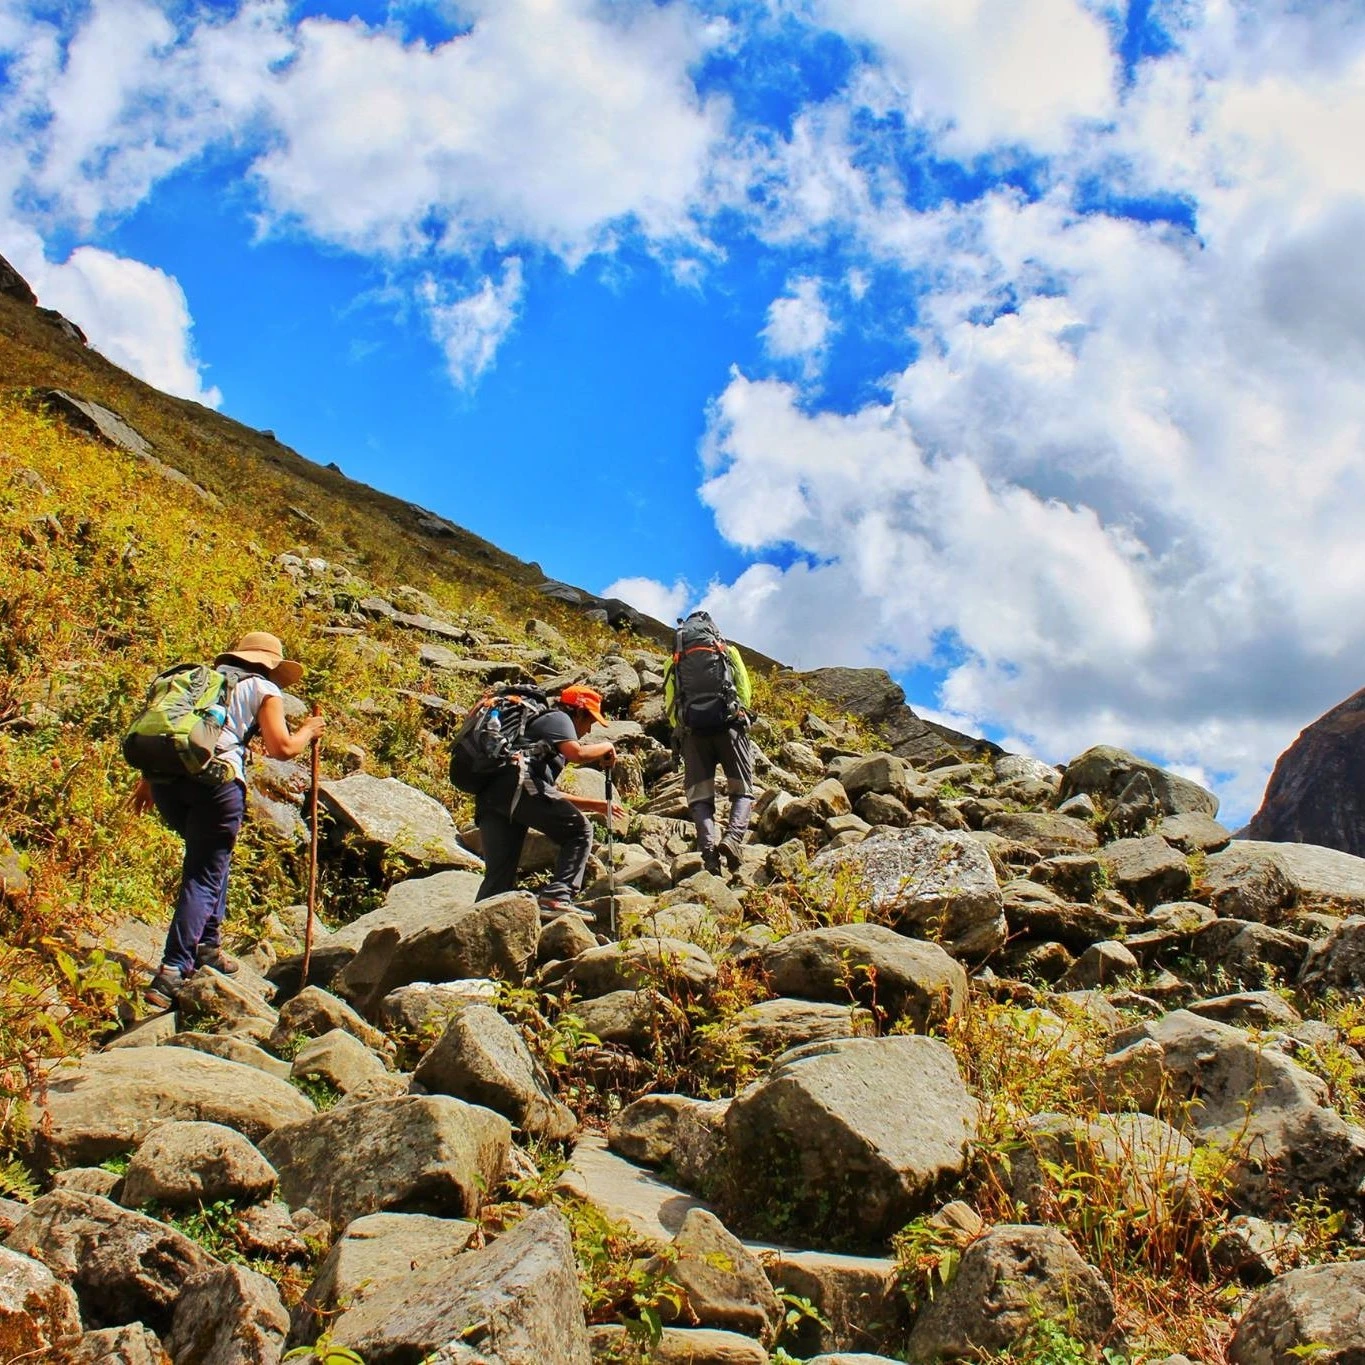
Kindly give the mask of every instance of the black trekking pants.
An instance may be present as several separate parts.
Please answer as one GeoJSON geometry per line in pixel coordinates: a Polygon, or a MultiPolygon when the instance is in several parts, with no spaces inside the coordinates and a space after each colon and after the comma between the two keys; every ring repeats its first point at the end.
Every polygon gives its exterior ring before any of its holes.
{"type": "Polygon", "coordinates": [[[485,875],[477,896],[479,900],[513,890],[527,829],[536,829],[560,845],[553,879],[539,894],[571,899],[581,890],[592,847],[592,828],[587,816],[552,788],[547,793],[533,793],[520,786],[520,773],[515,770],[500,775],[476,797],[475,820],[481,836],[485,875]]]}

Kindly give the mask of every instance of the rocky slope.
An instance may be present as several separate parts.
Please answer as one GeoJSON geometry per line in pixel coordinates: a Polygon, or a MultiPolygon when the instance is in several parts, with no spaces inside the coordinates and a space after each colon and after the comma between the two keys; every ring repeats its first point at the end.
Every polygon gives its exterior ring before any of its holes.
{"type": "MultiPolygon", "coordinates": [[[[740,869],[723,879],[700,868],[662,714],[662,655],[649,627],[510,571],[495,593],[465,543],[428,545],[401,509],[335,496],[329,478],[237,453],[241,487],[170,448],[152,396],[116,406],[119,379],[80,387],[70,338],[38,382],[114,411],[181,480],[132,451],[89,444],[26,403],[0,406],[8,667],[0,691],[0,831],[13,842],[3,889],[0,1142],[0,1357],[89,1363],[338,1361],[585,1365],[590,1361],[842,1362],[1192,1358],[1252,1365],[1364,1354],[1365,1076],[1365,860],[1327,848],[1231,839],[1211,793],[1122,751],[1096,746],[1059,770],[917,721],[884,674],[862,669],[761,677],[757,813],[740,869]],[[240,974],[197,973],[172,1013],[144,1015],[129,988],[158,958],[175,844],[123,813],[116,739],[141,679],[167,650],[200,649],[269,605],[289,616],[330,718],[322,792],[322,927],[302,980],[303,764],[258,763],[230,919],[240,974]],[[449,732],[486,682],[522,675],[555,686],[586,678],[606,694],[631,826],[593,866],[596,932],[576,920],[543,927],[525,891],[478,903],[478,834],[441,775],[449,732]],[[259,517],[254,547],[231,543],[207,491],[240,523],[263,505],[261,477],[275,496],[314,497],[283,533],[259,517]],[[185,619],[184,600],[229,600],[211,619],[185,619]]],[[[550,850],[532,837],[522,871],[533,885],[550,850]]]]}

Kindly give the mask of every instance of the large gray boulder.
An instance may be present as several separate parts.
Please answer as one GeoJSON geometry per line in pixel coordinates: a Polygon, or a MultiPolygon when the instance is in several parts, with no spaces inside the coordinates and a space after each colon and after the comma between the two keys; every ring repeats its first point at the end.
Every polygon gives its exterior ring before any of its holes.
{"type": "Polygon", "coordinates": [[[884,1011],[888,1019],[908,1018],[919,1032],[962,1011],[967,999],[966,971],[937,944],[907,937],[881,925],[854,924],[825,927],[790,935],[761,951],[759,960],[773,990],[782,995],[840,1003],[858,1002],[884,1011]]]}
{"type": "Polygon", "coordinates": [[[1231,1365],[1295,1365],[1307,1358],[1324,1365],[1357,1365],[1365,1356],[1365,1261],[1312,1266],[1283,1275],[1256,1295],[1241,1319],[1227,1349],[1231,1365]]]}
{"type": "Polygon", "coordinates": [[[1326,1083],[1262,1041],[1236,1028],[1180,1010],[1142,1025],[1136,1038],[1104,1060],[1100,1083],[1110,1101],[1128,1103],[1150,1114],[1172,1107],[1185,1134],[1197,1142],[1218,1144],[1232,1156],[1239,1199],[1251,1212],[1269,1208],[1285,1198],[1319,1198],[1334,1202],[1358,1202],[1365,1177],[1365,1132],[1347,1123],[1331,1106],[1326,1083]]]}
{"type": "Polygon", "coordinates": [[[74,1288],[86,1326],[97,1328],[141,1321],[159,1332],[169,1326],[175,1303],[188,1280],[218,1264],[214,1257],[172,1227],[97,1196],[58,1189],[35,1201],[4,1243],[9,1250],[42,1262],[60,1281],[74,1288]]]}
{"type": "Polygon", "coordinates": [[[842,873],[855,875],[867,892],[868,912],[892,921],[906,932],[933,938],[955,956],[982,958],[1003,944],[1006,933],[1000,888],[989,855],[979,843],[960,833],[940,830],[929,825],[875,834],[853,845],[824,850],[810,862],[811,873],[835,879],[842,873]]]}
{"type": "Polygon", "coordinates": [[[579,1126],[573,1112],[553,1097],[547,1075],[534,1059],[519,1031],[493,1008],[472,1004],[454,1018],[441,1037],[423,1056],[414,1073],[414,1080],[429,1091],[446,1094],[501,1113],[530,1137],[551,1141],[565,1141],[579,1126]]]}
{"type": "Polygon", "coordinates": [[[1185,855],[1157,835],[1117,840],[1103,847],[1098,854],[1113,884],[1132,902],[1150,908],[1162,903],[1182,900],[1192,885],[1192,874],[1185,855]]]}
{"type": "Polygon", "coordinates": [[[909,1338],[909,1359],[916,1362],[984,1358],[1008,1350],[1028,1335],[1040,1318],[1064,1322],[1070,1334],[1086,1343],[1099,1343],[1111,1332],[1116,1310],[1108,1285],[1100,1272],[1083,1261],[1066,1237],[1053,1227],[1002,1224],[994,1227],[965,1250],[954,1279],[924,1306],[909,1338]]]}
{"type": "Polygon", "coordinates": [[[656,985],[663,989],[675,988],[687,994],[704,994],[715,979],[716,969],[711,957],[700,947],[679,939],[646,936],[589,950],[547,973],[547,982],[557,985],[571,984],[578,995],[592,998],[616,991],[656,985]]]}
{"type": "Polygon", "coordinates": [[[748,1088],[731,1105],[725,1117],[726,1144],[738,1212],[757,1227],[766,1219],[783,1225],[770,1230],[794,1232],[827,1247],[878,1243],[926,1207],[937,1189],[965,1169],[967,1146],[976,1132],[978,1106],[966,1090],[951,1051],[939,1040],[902,1036],[811,1044],[783,1056],[768,1075],[748,1088]]]}
{"type": "Polygon", "coordinates": [[[982,828],[1035,850],[1045,857],[1091,852],[1098,847],[1099,839],[1090,823],[1059,812],[1025,811],[1014,812],[1002,811],[987,815],[982,828]]]}
{"type": "Polygon", "coordinates": [[[83,1334],[76,1295],[68,1285],[62,1282],[40,1261],[0,1246],[0,1359],[13,1362],[27,1357],[35,1361],[51,1357],[56,1348],[74,1343],[83,1334]]]}
{"type": "Polygon", "coordinates": [[[253,1203],[269,1197],[277,1183],[277,1174],[253,1144],[237,1131],[220,1124],[197,1122],[171,1122],[154,1129],[133,1154],[124,1178],[120,1202],[133,1209],[152,1202],[172,1206],[193,1206],[227,1200],[239,1203],[253,1203]]]}
{"type": "Polygon", "coordinates": [[[482,860],[460,843],[457,828],[448,810],[432,797],[394,778],[380,778],[362,772],[337,780],[320,783],[319,801],[343,827],[352,830],[366,848],[379,857],[398,857],[420,869],[482,869],[482,860]]]}
{"type": "Polygon", "coordinates": [[[131,1048],[86,1056],[74,1065],[63,1065],[49,1073],[44,1100],[33,1106],[31,1130],[38,1157],[58,1166],[94,1165],[135,1148],[156,1126],[175,1119],[221,1123],[256,1141],[277,1127],[305,1119],[314,1113],[314,1107],[293,1085],[261,1071],[187,1048],[131,1048]]]}
{"type": "Polygon", "coordinates": [[[263,1275],[239,1265],[219,1265],[188,1280],[177,1302],[166,1346],[176,1365],[274,1365],[280,1358],[290,1320],[275,1285],[263,1275]]]}
{"type": "Polygon", "coordinates": [[[341,1345],[373,1335],[406,1299],[410,1274],[439,1262],[448,1262],[464,1252],[478,1227],[474,1222],[416,1214],[378,1213],[353,1220],[325,1257],[302,1301],[294,1311],[290,1340],[292,1345],[311,1344],[324,1329],[341,1345]]]}
{"type": "Polygon", "coordinates": [[[911,1315],[898,1262],[888,1257],[860,1256],[817,1251],[781,1250],[764,1254],[765,1269],[775,1289],[810,1301],[820,1318],[806,1317],[784,1329],[783,1342],[792,1355],[863,1365],[883,1361],[886,1357],[858,1352],[901,1351],[908,1333],[911,1315]],[[842,1354],[818,1356],[817,1352],[834,1352],[842,1354]]]}
{"type": "Polygon", "coordinates": [[[333,1340],[358,1352],[368,1365],[403,1365],[429,1357],[472,1365],[481,1358],[507,1365],[590,1365],[591,1358],[569,1228],[561,1213],[545,1208],[529,1215],[484,1249],[417,1266],[408,1273],[403,1297],[392,1296],[383,1319],[371,1312],[343,1313],[332,1325],[333,1340]],[[457,1345],[473,1354],[458,1354],[457,1345]]]}
{"type": "Polygon", "coordinates": [[[1095,746],[1073,759],[1064,771],[1058,796],[1059,804],[1082,792],[1100,798],[1107,804],[1118,800],[1137,774],[1145,775],[1157,805],[1164,815],[1172,816],[1191,811],[1214,817],[1218,814],[1218,798],[1192,781],[1169,772],[1148,761],[1120,749],[1104,746],[1095,746]]]}
{"type": "Polygon", "coordinates": [[[874,1032],[872,1017],[867,1010],[846,1005],[779,998],[756,1003],[738,1012],[726,1030],[726,1035],[755,1056],[767,1058],[807,1043],[869,1035],[874,1032]]]}
{"type": "Polygon", "coordinates": [[[309,1041],[299,1051],[292,1062],[291,1077],[297,1082],[314,1081],[343,1096],[362,1098],[376,1098],[405,1091],[408,1082],[389,1071],[383,1060],[347,1031],[337,1028],[309,1041]]]}
{"type": "Polygon", "coordinates": [[[1209,964],[1231,982],[1250,989],[1259,989],[1274,980],[1295,981],[1303,968],[1310,946],[1309,940],[1292,932],[1253,921],[1218,918],[1200,928],[1189,940],[1189,952],[1209,964]]]}
{"type": "Polygon", "coordinates": [[[385,996],[398,987],[417,981],[449,981],[480,977],[498,977],[519,983],[533,961],[540,928],[539,914],[534,897],[527,892],[511,892],[470,905],[452,904],[411,933],[395,923],[375,930],[366,939],[360,951],[335,980],[335,989],[365,1014],[372,1014],[385,996]]]}
{"type": "Polygon", "coordinates": [[[1201,875],[1202,894],[1220,917],[1279,925],[1296,901],[1297,893],[1285,867],[1275,850],[1264,845],[1250,850],[1243,842],[1234,842],[1229,847],[1208,857],[1201,875]]]}
{"type": "Polygon", "coordinates": [[[477,1210],[481,1197],[501,1176],[512,1136],[507,1120],[487,1109],[444,1096],[410,1095],[339,1108],[275,1131],[261,1144],[262,1152],[280,1174],[280,1192],[292,1209],[306,1206],[339,1229],[358,1216],[387,1209],[465,1216],[477,1210]]]}
{"type": "Polygon", "coordinates": [[[367,1048],[380,1053],[392,1050],[392,1046],[381,1031],[364,1020],[355,1009],[333,994],[311,983],[280,1007],[276,1026],[268,1042],[276,1050],[285,1050],[302,1038],[315,1039],[337,1029],[348,1032],[367,1048]]]}

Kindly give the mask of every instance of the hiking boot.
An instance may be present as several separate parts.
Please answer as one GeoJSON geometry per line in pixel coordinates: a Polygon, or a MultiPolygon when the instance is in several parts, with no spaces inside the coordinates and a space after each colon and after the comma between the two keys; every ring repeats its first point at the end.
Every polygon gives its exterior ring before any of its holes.
{"type": "Polygon", "coordinates": [[[702,865],[705,871],[713,875],[719,876],[721,872],[721,856],[717,847],[701,850],[702,865]]]}
{"type": "Polygon", "coordinates": [[[568,898],[561,896],[542,896],[537,898],[541,922],[546,924],[566,914],[575,914],[587,924],[595,923],[597,918],[594,912],[577,906],[568,898]]]}
{"type": "Polygon", "coordinates": [[[201,946],[196,952],[196,966],[200,968],[207,967],[219,973],[230,975],[238,972],[240,964],[234,959],[225,954],[218,945],[206,949],[201,946]]]}
{"type": "Polygon", "coordinates": [[[742,861],[742,855],[740,849],[742,838],[727,834],[718,845],[718,854],[731,872],[738,870],[742,861]]]}
{"type": "Polygon", "coordinates": [[[162,966],[156,973],[144,991],[144,997],[147,1003],[158,1009],[172,1009],[176,1000],[186,981],[185,975],[177,968],[162,966]]]}

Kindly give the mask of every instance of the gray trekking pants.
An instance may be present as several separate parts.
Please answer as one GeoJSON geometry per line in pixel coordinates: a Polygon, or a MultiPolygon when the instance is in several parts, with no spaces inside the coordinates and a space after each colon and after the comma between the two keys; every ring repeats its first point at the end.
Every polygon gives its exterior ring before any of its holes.
{"type": "Polygon", "coordinates": [[[715,772],[718,765],[723,769],[731,804],[726,836],[737,843],[744,838],[753,804],[753,755],[745,726],[735,726],[714,734],[697,734],[685,731],[682,738],[685,793],[697,830],[699,846],[704,853],[716,845],[715,800],[715,772]]]}

